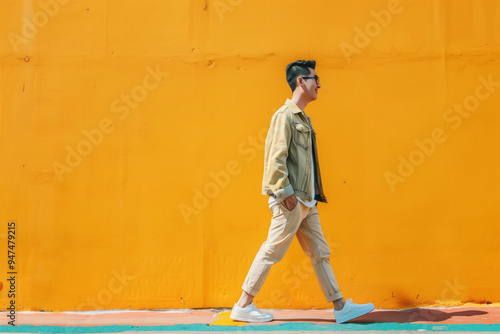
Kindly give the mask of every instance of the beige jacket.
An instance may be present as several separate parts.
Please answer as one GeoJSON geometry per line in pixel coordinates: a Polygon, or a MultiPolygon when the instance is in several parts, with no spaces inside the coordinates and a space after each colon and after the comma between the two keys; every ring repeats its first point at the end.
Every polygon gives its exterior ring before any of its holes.
{"type": "Polygon", "coordinates": [[[295,103],[288,98],[284,105],[273,115],[267,136],[265,146],[264,174],[262,186],[262,193],[274,197],[278,203],[294,193],[305,201],[311,201],[312,182],[315,182],[315,200],[327,203],[323,192],[316,145],[315,133],[312,127],[310,119],[295,103]],[[311,152],[314,160],[314,172],[315,180],[312,180],[311,159],[311,152]]]}

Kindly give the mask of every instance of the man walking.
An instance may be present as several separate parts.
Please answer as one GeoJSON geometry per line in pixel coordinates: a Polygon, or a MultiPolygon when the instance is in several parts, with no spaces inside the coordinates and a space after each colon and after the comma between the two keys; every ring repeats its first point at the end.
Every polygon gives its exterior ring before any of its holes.
{"type": "Polygon", "coordinates": [[[322,231],[317,208],[317,201],[327,203],[323,191],[317,153],[315,134],[310,118],[303,112],[307,105],[317,99],[320,83],[315,71],[316,61],[299,60],[288,65],[286,69],[286,79],[293,93],[291,99],[287,99],[284,105],[273,115],[266,140],[265,149],[264,174],[262,188],[263,194],[269,195],[269,206],[273,215],[267,240],[262,245],[253,262],[242,287],[243,292],[238,302],[234,305],[230,317],[235,320],[250,322],[265,322],[273,320],[272,314],[262,312],[254,306],[253,299],[261,288],[273,264],[281,260],[293,239],[296,235],[303,250],[310,258],[316,275],[327,301],[333,303],[336,322],[343,323],[368,313],[374,309],[374,304],[355,304],[350,300],[344,301],[329,261],[330,251],[322,231]]]}

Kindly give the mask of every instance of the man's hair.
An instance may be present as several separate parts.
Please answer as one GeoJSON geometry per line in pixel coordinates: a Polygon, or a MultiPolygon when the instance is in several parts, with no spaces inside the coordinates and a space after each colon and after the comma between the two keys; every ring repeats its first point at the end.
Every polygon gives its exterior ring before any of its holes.
{"type": "Polygon", "coordinates": [[[298,77],[302,75],[307,76],[310,72],[309,68],[315,69],[316,61],[312,60],[298,60],[294,62],[287,65],[286,70],[286,79],[293,93],[296,88],[296,82],[298,77]]]}

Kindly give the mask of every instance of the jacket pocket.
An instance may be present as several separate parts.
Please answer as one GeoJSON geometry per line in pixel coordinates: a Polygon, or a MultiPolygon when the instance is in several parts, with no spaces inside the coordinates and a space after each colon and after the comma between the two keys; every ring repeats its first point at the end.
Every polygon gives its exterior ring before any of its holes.
{"type": "Polygon", "coordinates": [[[295,131],[294,136],[296,145],[301,147],[307,150],[310,144],[310,129],[304,125],[299,123],[295,123],[294,126],[295,131]]]}

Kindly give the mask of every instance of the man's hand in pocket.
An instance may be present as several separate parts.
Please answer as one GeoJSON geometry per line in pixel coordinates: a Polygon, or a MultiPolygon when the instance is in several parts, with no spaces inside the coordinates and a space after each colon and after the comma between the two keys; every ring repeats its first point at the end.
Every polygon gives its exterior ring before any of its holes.
{"type": "Polygon", "coordinates": [[[292,194],[292,195],[288,197],[284,200],[284,204],[286,208],[290,211],[291,211],[295,208],[298,203],[298,199],[296,198],[295,194],[292,194]]]}

